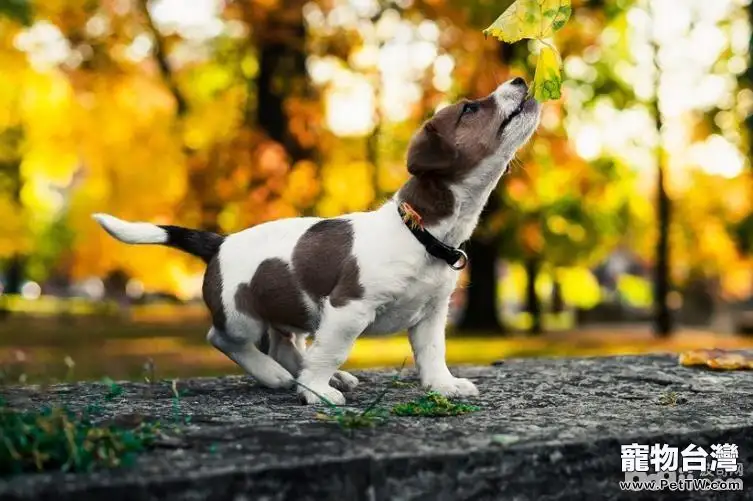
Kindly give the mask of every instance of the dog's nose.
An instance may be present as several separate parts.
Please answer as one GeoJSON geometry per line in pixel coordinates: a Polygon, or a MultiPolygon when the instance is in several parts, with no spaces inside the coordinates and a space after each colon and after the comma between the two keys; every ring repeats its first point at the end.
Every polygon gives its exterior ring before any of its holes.
{"type": "Polygon", "coordinates": [[[515,77],[511,82],[511,85],[517,86],[521,86],[525,87],[526,86],[526,82],[523,78],[519,77],[515,77]]]}

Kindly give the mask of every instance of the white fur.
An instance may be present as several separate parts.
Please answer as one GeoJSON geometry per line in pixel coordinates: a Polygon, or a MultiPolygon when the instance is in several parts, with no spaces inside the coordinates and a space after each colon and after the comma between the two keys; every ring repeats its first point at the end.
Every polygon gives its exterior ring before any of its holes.
{"type": "Polygon", "coordinates": [[[158,226],[151,223],[143,222],[128,222],[110,215],[98,213],[92,216],[105,230],[109,234],[120,241],[131,244],[155,244],[166,243],[168,239],[168,235],[166,231],[158,226]]]}

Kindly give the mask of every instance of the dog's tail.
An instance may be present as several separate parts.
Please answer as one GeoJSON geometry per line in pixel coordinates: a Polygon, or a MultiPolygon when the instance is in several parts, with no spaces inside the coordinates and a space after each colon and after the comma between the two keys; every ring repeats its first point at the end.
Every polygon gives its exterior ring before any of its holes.
{"type": "Polygon", "coordinates": [[[94,214],[92,217],[112,236],[122,242],[133,244],[158,244],[177,248],[202,259],[207,263],[218,253],[219,249],[225,238],[218,234],[211,232],[191,229],[175,226],[159,225],[143,222],[128,222],[106,214],[94,214]]]}

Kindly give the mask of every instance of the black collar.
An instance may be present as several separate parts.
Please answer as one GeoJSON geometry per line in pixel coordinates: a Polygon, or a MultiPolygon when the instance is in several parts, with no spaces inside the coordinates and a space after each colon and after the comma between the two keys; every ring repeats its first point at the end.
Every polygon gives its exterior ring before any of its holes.
{"type": "Polygon", "coordinates": [[[462,270],[468,265],[468,255],[461,249],[449,246],[440,241],[424,228],[419,214],[406,202],[398,203],[398,212],[406,226],[421,244],[425,247],[427,252],[431,255],[446,262],[453,270],[462,270]]]}

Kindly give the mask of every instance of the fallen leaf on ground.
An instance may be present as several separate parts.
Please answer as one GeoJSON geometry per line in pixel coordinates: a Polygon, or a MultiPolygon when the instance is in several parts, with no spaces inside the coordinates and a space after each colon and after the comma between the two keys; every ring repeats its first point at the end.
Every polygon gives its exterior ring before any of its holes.
{"type": "Polygon", "coordinates": [[[705,366],[712,369],[719,370],[753,370],[753,356],[748,355],[738,352],[733,352],[717,349],[710,349],[708,350],[693,350],[681,353],[679,357],[680,364],[684,366],[705,366]]]}

